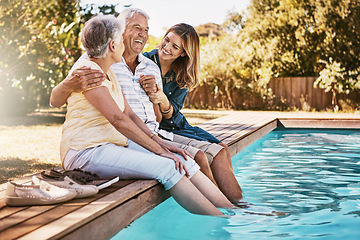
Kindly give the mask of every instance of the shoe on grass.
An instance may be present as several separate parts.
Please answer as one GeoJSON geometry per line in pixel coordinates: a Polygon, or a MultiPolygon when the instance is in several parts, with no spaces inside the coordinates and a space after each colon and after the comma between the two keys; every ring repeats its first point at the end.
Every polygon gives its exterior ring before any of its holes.
{"type": "Polygon", "coordinates": [[[43,181],[39,181],[38,184],[27,185],[25,184],[19,184],[12,182],[8,182],[5,195],[5,201],[6,205],[11,206],[20,206],[43,205],[55,204],[68,201],[76,197],[78,193],[71,189],[63,189],[47,183],[43,181]]]}
{"type": "Polygon", "coordinates": [[[59,180],[41,179],[35,176],[33,176],[32,180],[34,184],[38,184],[39,182],[44,181],[48,183],[49,184],[56,186],[60,188],[69,189],[75,190],[77,194],[76,198],[82,198],[91,196],[97,194],[99,190],[96,186],[92,185],[82,185],[77,183],[70,178],[66,176],[64,178],[62,181],[59,180]]]}

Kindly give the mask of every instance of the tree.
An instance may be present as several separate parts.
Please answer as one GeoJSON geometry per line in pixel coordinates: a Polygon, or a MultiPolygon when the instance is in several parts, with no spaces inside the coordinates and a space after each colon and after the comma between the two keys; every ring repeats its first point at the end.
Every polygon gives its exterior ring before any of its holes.
{"type": "Polygon", "coordinates": [[[2,57],[0,60],[0,96],[6,98],[7,103],[13,101],[18,104],[19,100],[9,99],[8,92],[17,91],[21,97],[20,102],[28,104],[28,108],[33,108],[40,104],[48,104],[48,98],[52,88],[59,80],[64,78],[73,62],[75,57],[79,54],[81,50],[78,43],[78,38],[80,18],[78,1],[62,0],[58,1],[52,0],[28,0],[14,1],[6,0],[1,2],[0,11],[0,53],[2,57]]]}
{"type": "Polygon", "coordinates": [[[315,13],[316,27],[323,32],[323,46],[324,52],[319,63],[323,65],[318,77],[314,85],[324,89],[327,92],[331,91],[333,96],[332,101],[333,107],[336,111],[339,108],[337,98],[338,93],[348,94],[354,90],[360,89],[360,24],[358,20],[360,17],[360,2],[348,0],[333,0],[329,1],[319,0],[314,3],[317,10],[315,13]]]}
{"type": "Polygon", "coordinates": [[[207,44],[202,56],[203,65],[206,72],[206,81],[210,82],[217,79],[221,79],[221,85],[247,89],[255,94],[261,94],[265,100],[271,97],[266,86],[270,79],[275,77],[308,76],[320,76],[316,84],[322,82],[319,86],[333,92],[335,99],[337,93],[348,93],[356,89],[360,89],[359,77],[360,73],[360,21],[360,1],[344,0],[253,0],[247,12],[240,14],[230,12],[223,26],[230,31],[227,36],[220,38],[215,42],[207,44]]]}
{"type": "MultiPolygon", "coordinates": [[[[323,82],[319,86],[332,91],[335,98],[337,93],[348,93],[355,89],[359,89],[360,60],[360,25],[358,20],[360,16],[360,2],[347,0],[254,0],[251,5],[250,16],[246,22],[243,33],[251,38],[250,44],[262,39],[263,43],[259,49],[267,49],[271,54],[271,58],[261,58],[261,62],[270,67],[270,77],[309,76],[320,76],[316,84],[323,82]],[[274,43],[274,48],[268,49],[268,43],[274,43]],[[338,71],[335,78],[334,72],[338,71]]],[[[332,102],[336,104],[336,98],[332,102]]]]}

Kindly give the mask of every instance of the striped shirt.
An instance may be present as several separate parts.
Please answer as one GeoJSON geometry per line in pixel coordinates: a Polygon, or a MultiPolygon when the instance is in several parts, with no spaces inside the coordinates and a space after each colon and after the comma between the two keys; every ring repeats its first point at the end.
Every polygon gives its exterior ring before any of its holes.
{"type": "Polygon", "coordinates": [[[159,130],[159,124],[156,120],[156,116],[153,107],[153,105],[146,93],[138,82],[140,75],[154,75],[156,80],[157,84],[162,87],[162,80],[161,76],[160,71],[157,65],[147,58],[140,54],[139,53],[138,58],[139,63],[135,70],[134,74],[127,65],[123,57],[121,62],[113,64],[111,67],[115,73],[126,99],[128,102],[131,108],[138,116],[152,131],[157,133],[159,130]]]}

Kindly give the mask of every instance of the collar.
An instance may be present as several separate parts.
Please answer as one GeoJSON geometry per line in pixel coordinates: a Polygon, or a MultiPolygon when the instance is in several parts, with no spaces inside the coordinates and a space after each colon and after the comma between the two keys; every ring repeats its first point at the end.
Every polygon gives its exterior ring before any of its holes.
{"type": "MultiPolygon", "coordinates": [[[[140,53],[137,57],[137,59],[139,63],[136,67],[136,69],[143,69],[147,67],[147,66],[151,61],[151,60],[141,54],[140,53]]],[[[128,66],[125,60],[123,56],[121,61],[124,65],[128,66]]]]}

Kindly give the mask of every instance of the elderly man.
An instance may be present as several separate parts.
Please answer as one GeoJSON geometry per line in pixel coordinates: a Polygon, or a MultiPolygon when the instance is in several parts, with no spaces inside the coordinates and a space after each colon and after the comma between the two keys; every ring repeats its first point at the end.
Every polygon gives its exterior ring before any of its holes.
{"type": "MultiPolygon", "coordinates": [[[[128,8],[123,11],[119,17],[125,19],[126,23],[126,28],[123,34],[125,49],[123,56],[122,61],[111,66],[121,86],[123,92],[131,108],[146,124],[155,134],[151,136],[154,140],[159,137],[166,139],[168,143],[187,150],[190,154],[201,167],[201,171],[212,180],[232,203],[242,206],[244,202],[241,189],[234,175],[231,163],[225,149],[219,145],[207,142],[175,136],[171,133],[159,129],[159,123],[157,122],[154,107],[141,85],[138,82],[139,78],[145,76],[149,78],[155,78],[156,83],[162,87],[161,75],[158,66],[149,59],[143,56],[141,53],[148,39],[148,15],[140,9],[128,8]],[[207,158],[213,158],[210,165],[207,158]]],[[[96,85],[100,84],[104,77],[102,73],[85,68],[81,68],[76,70],[57,86],[53,89],[50,100],[52,106],[59,107],[66,103],[68,96],[73,92],[81,92],[96,85]]],[[[86,53],[80,58],[87,58],[86,53]]]]}

